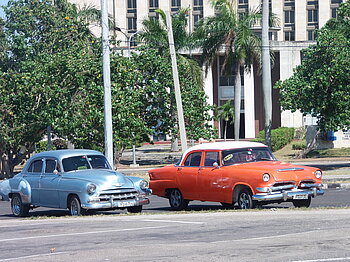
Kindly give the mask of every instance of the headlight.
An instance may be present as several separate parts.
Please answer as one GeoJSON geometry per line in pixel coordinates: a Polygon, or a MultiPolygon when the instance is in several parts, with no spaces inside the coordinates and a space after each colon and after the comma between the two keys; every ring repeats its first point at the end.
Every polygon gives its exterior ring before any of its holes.
{"type": "Polygon", "coordinates": [[[142,180],[142,182],[141,180],[139,185],[142,190],[147,189],[149,184],[146,180],[142,180]]]}
{"type": "Polygon", "coordinates": [[[322,172],[319,170],[318,169],[315,173],[315,177],[318,179],[320,179],[322,175],[322,172]]]}
{"type": "Polygon", "coordinates": [[[87,190],[88,194],[94,194],[96,191],[96,185],[94,184],[90,184],[87,186],[87,190]]]}
{"type": "Polygon", "coordinates": [[[270,175],[266,173],[262,175],[264,176],[262,177],[264,182],[268,182],[270,179],[270,175]]]}

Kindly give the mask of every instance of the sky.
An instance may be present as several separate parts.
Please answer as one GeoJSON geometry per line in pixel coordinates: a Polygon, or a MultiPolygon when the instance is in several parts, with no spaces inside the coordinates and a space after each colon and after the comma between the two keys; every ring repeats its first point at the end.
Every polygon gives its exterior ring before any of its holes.
{"type": "MultiPolygon", "coordinates": [[[[8,1],[9,0],[0,0],[0,6],[6,5],[8,1]]],[[[5,16],[3,9],[0,7],[0,17],[4,18],[5,16]]]]}

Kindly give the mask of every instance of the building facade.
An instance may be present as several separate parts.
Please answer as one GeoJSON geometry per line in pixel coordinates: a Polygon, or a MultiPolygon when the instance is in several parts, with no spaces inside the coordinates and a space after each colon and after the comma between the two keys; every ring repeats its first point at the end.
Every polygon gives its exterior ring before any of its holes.
{"type": "MultiPolygon", "coordinates": [[[[270,32],[271,49],[275,56],[275,63],[272,69],[272,81],[285,80],[291,76],[295,67],[300,64],[302,59],[301,50],[314,43],[316,30],[320,28],[332,17],[336,17],[338,7],[344,0],[270,0],[270,12],[274,13],[279,20],[279,26],[270,32]]],[[[111,34],[122,42],[121,47],[128,48],[138,45],[133,38],[142,28],[142,21],[147,18],[157,16],[155,10],[159,8],[165,11],[175,12],[181,8],[190,8],[188,31],[193,31],[197,22],[204,17],[216,15],[209,0],[108,0],[108,11],[115,21],[118,28],[111,30],[111,34]]],[[[242,84],[241,123],[240,138],[255,138],[258,132],[263,129],[263,103],[261,85],[261,77],[258,73],[257,67],[253,65],[251,73],[242,73],[242,84]]],[[[218,56],[218,58],[205,78],[205,90],[210,104],[222,105],[228,100],[234,100],[233,77],[226,77],[219,74],[223,61],[222,57],[218,56]]],[[[295,127],[304,126],[308,120],[301,113],[285,111],[281,112],[277,90],[273,90],[273,129],[280,126],[295,127]]],[[[233,0],[237,6],[237,12],[245,12],[259,8],[262,0],[233,0]]],[[[81,5],[86,4],[92,4],[99,8],[101,0],[71,0],[71,2],[81,5]]],[[[233,127],[231,124],[227,134],[228,138],[233,138],[233,127]]],[[[214,123],[219,130],[221,137],[223,132],[221,129],[222,123],[214,123]]]]}

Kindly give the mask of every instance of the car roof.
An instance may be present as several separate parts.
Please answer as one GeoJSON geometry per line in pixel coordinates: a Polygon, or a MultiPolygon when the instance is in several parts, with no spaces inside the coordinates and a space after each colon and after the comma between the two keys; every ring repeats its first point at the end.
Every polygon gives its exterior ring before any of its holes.
{"type": "Polygon", "coordinates": [[[267,146],[261,143],[256,142],[242,141],[224,141],[222,142],[214,142],[204,143],[197,145],[194,146],[186,150],[184,154],[185,155],[190,152],[196,150],[220,150],[237,149],[242,148],[261,147],[267,147],[267,146]]]}
{"type": "Polygon", "coordinates": [[[54,158],[61,159],[74,156],[85,155],[92,155],[90,154],[97,155],[103,155],[101,152],[93,150],[85,149],[65,149],[61,150],[58,150],[46,151],[35,154],[32,158],[36,158],[41,157],[41,158],[48,157],[54,158]]]}

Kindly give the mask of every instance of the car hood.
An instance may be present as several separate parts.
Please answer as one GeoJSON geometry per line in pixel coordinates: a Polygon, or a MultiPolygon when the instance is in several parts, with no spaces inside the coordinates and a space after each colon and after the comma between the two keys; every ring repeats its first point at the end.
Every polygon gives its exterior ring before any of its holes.
{"type": "Polygon", "coordinates": [[[314,173],[318,169],[313,167],[303,166],[293,164],[284,162],[276,161],[264,161],[260,162],[255,162],[244,164],[248,168],[261,171],[263,173],[268,173],[273,176],[276,182],[290,180],[300,181],[301,180],[316,180],[314,173]]]}
{"type": "Polygon", "coordinates": [[[62,178],[67,179],[77,179],[82,180],[93,183],[103,188],[103,189],[107,188],[124,187],[134,187],[133,182],[125,177],[122,173],[116,171],[104,169],[98,169],[100,170],[92,169],[86,170],[81,170],[69,172],[62,175],[62,178]]]}

